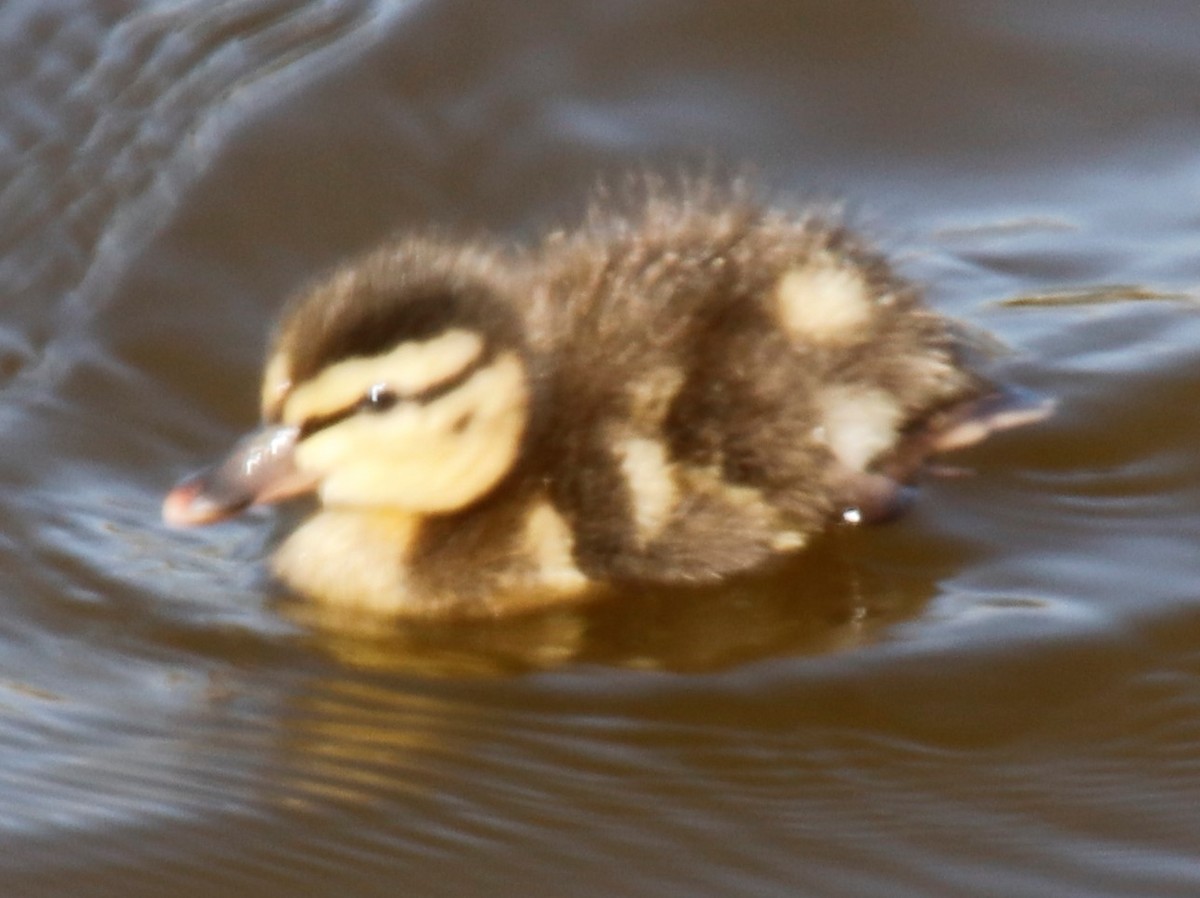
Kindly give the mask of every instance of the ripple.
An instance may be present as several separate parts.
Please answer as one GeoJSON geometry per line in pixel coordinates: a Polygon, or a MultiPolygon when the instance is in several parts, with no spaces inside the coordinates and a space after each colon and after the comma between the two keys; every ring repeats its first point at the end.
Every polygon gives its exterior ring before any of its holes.
{"type": "Polygon", "coordinates": [[[6,80],[0,175],[0,273],[11,311],[19,311],[30,339],[39,344],[47,339],[46,295],[66,299],[53,310],[59,334],[80,328],[106,297],[114,278],[167,218],[191,180],[210,163],[223,137],[254,109],[346,59],[379,34],[381,23],[409,5],[354,2],[300,4],[275,0],[214,4],[198,1],[113,5],[124,14],[114,20],[87,3],[8,4],[0,15],[5,57],[23,75],[6,80]]]}

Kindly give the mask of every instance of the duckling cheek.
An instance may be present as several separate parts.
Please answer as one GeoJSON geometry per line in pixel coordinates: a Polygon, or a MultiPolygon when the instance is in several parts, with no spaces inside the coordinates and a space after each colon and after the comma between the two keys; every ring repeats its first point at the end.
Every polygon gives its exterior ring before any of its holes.
{"type": "MultiPolygon", "coordinates": [[[[322,481],[319,494],[326,505],[386,506],[412,513],[445,513],[464,507],[490,490],[513,465],[521,433],[514,420],[504,419],[498,421],[481,421],[462,433],[410,428],[399,441],[377,441],[372,448],[337,466],[322,481]]],[[[397,429],[389,428],[395,437],[397,429]]]]}
{"type": "Polygon", "coordinates": [[[493,486],[507,468],[500,456],[493,454],[480,458],[460,452],[438,457],[433,453],[412,453],[403,457],[366,459],[332,473],[321,483],[320,496],[326,506],[359,506],[386,507],[413,514],[431,514],[451,512],[469,504],[493,486]]]}
{"type": "Polygon", "coordinates": [[[374,449],[376,439],[370,428],[365,426],[366,422],[356,417],[304,438],[297,447],[295,457],[297,466],[315,476],[322,477],[359,458],[367,457],[374,449]]]}
{"type": "Polygon", "coordinates": [[[487,493],[511,469],[520,448],[527,418],[527,391],[522,377],[497,374],[482,372],[458,390],[428,404],[398,407],[384,415],[356,417],[302,443],[299,455],[300,465],[325,472],[319,494],[328,505],[388,506],[414,513],[443,513],[461,508],[487,493]]]}

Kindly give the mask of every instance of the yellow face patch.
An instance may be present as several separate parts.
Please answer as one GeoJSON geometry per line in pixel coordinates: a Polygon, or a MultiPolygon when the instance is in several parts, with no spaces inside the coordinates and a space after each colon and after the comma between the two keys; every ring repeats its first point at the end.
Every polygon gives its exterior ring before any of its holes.
{"type": "MultiPolygon", "coordinates": [[[[419,514],[442,513],[462,508],[484,495],[509,471],[516,458],[529,414],[529,393],[524,367],[514,352],[501,355],[444,394],[424,403],[400,401],[385,412],[360,411],[301,440],[296,449],[296,466],[320,479],[319,494],[326,505],[387,507],[419,514]]],[[[345,395],[360,395],[370,384],[370,375],[357,392],[345,395]]],[[[299,391],[288,404],[289,412],[299,396],[299,391]]]]}
{"type": "Polygon", "coordinates": [[[540,583],[562,591],[581,591],[587,584],[587,579],[577,568],[573,555],[574,541],[573,536],[567,524],[549,502],[543,501],[533,507],[527,520],[524,535],[527,552],[537,566],[537,578],[540,583]]]}
{"type": "Polygon", "coordinates": [[[464,330],[451,330],[428,341],[403,343],[388,353],[368,358],[351,358],[330,366],[312,379],[296,387],[287,398],[282,409],[282,422],[296,425],[354,406],[376,385],[383,385],[400,396],[416,394],[428,387],[453,377],[477,360],[483,352],[484,344],[480,334],[464,330]]]}
{"type": "Polygon", "coordinates": [[[615,447],[631,501],[636,535],[640,544],[647,545],[660,535],[669,522],[679,498],[679,488],[664,445],[661,441],[638,437],[621,440],[615,447]]]}

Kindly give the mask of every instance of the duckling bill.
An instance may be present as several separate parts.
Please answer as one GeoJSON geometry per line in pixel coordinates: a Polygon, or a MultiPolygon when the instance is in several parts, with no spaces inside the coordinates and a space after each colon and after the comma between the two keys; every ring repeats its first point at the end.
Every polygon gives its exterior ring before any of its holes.
{"type": "Polygon", "coordinates": [[[165,499],[163,517],[175,525],[210,523],[257,504],[314,492],[319,507],[277,550],[272,569],[286,585],[318,601],[372,612],[413,616],[493,615],[563,600],[607,583],[709,584],[799,551],[830,522],[883,516],[928,454],[983,438],[990,430],[1038,416],[987,407],[994,390],[966,363],[956,329],[922,304],[918,290],[846,227],[813,214],[796,215],[764,206],[742,193],[700,186],[675,197],[654,193],[632,212],[592,208],[584,225],[521,250],[419,235],[397,239],[346,265],[292,300],[285,311],[266,364],[261,400],[263,424],[218,465],[178,485],[165,499]]]}

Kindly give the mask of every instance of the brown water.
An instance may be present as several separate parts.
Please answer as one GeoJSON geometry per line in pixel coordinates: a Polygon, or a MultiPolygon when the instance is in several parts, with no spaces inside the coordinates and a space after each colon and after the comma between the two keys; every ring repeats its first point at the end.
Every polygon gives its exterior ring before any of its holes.
{"type": "Polygon", "coordinates": [[[1182,2],[629,2],[442,0],[402,3],[169,0],[9,0],[0,7],[0,458],[0,895],[1189,896],[1200,894],[1200,418],[1194,412],[1200,384],[1200,7],[1182,2]],[[997,439],[956,459],[975,473],[928,481],[911,516],[881,529],[839,532],[776,579],[696,596],[650,596],[499,625],[350,633],[272,595],[258,567],[274,528],[269,514],[190,535],[159,525],[161,492],[252,420],[261,344],[282,295],[326,266],[400,226],[436,222],[517,236],[570,215],[601,172],[707,163],[751,166],[784,195],[847,198],[944,309],[1006,342],[1003,376],[1059,402],[1053,421],[997,439]]]}

